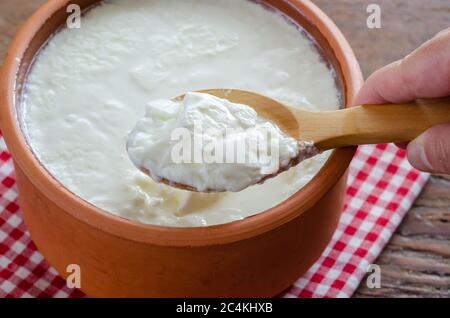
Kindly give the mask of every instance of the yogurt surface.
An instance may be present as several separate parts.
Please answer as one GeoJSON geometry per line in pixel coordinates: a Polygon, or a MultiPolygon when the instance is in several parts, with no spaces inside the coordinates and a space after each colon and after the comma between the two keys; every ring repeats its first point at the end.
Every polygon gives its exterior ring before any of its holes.
{"type": "Polygon", "coordinates": [[[88,12],[82,19],[80,29],[64,29],[55,35],[37,57],[29,75],[23,100],[21,119],[27,139],[37,157],[53,176],[74,193],[102,209],[122,217],[144,223],[176,227],[204,226],[232,222],[266,210],[282,202],[311,180],[329,157],[326,153],[313,158],[262,185],[257,185],[237,193],[195,193],[179,190],[157,183],[136,168],[127,155],[126,146],[127,137],[138,120],[144,116],[146,104],[152,100],[172,98],[190,91],[224,87],[242,89],[261,93],[289,105],[314,110],[334,110],[340,106],[340,98],[333,75],[308,37],[284,17],[257,4],[246,0],[110,0],[88,12]]]}

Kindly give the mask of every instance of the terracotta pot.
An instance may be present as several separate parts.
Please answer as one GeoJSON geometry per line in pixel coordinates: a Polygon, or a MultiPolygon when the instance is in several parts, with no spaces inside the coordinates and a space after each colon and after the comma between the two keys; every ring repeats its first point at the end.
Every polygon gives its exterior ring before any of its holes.
{"type": "MultiPolygon", "coordinates": [[[[62,276],[67,276],[66,269],[69,264],[81,265],[82,290],[91,296],[178,297],[244,296],[249,297],[274,296],[288,287],[316,261],[331,238],[340,216],[345,187],[346,171],[354,154],[354,148],[337,150],[317,176],[305,187],[285,202],[265,212],[235,223],[203,228],[169,228],[138,224],[115,216],[96,208],[68,191],[42,167],[27,145],[16,116],[16,110],[20,104],[22,84],[35,54],[45,42],[67,20],[66,5],[76,3],[85,8],[97,2],[96,0],[54,0],[48,2],[31,17],[13,41],[2,69],[0,91],[1,113],[1,126],[7,144],[14,159],[21,205],[27,225],[34,241],[47,260],[62,276]]],[[[304,27],[316,40],[326,58],[335,67],[345,100],[348,106],[363,81],[360,70],[351,48],[341,33],[325,14],[309,1],[288,1],[268,0],[263,2],[282,11],[304,27]]]]}

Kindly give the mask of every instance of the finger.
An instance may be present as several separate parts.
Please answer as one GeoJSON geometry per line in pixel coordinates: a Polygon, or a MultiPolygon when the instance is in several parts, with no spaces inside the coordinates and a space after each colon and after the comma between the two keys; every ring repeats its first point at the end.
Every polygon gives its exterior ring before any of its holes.
{"type": "Polygon", "coordinates": [[[428,172],[444,174],[450,174],[450,137],[450,124],[446,124],[431,128],[409,144],[407,149],[408,155],[408,159],[414,167],[420,170],[428,172]]]}
{"type": "Polygon", "coordinates": [[[402,60],[393,63],[381,69],[370,76],[360,91],[355,101],[356,105],[366,104],[395,103],[407,102],[419,98],[429,98],[440,97],[450,95],[450,28],[443,31],[402,60]]]}

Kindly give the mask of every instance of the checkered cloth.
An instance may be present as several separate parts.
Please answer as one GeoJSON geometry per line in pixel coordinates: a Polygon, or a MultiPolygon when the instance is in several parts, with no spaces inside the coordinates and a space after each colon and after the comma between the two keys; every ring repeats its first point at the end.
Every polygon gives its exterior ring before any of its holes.
{"type": "MultiPolygon", "coordinates": [[[[351,165],[345,207],[337,230],[331,242],[319,260],[284,296],[289,297],[350,297],[366,273],[369,265],[374,261],[397,227],[428,179],[428,175],[414,170],[405,159],[405,153],[392,145],[361,146],[351,165]]],[[[22,215],[17,202],[17,194],[12,161],[2,138],[0,138],[0,290],[0,298],[9,297],[84,297],[80,290],[72,290],[66,287],[65,280],[59,276],[55,270],[48,265],[33,243],[22,219],[22,215]]]]}
{"type": "Polygon", "coordinates": [[[367,272],[370,266],[376,259],[419,194],[429,178],[428,174],[419,172],[410,166],[406,158],[405,151],[398,149],[395,145],[360,146],[350,168],[344,210],[337,229],[332,240],[321,257],[303,277],[298,280],[285,297],[350,297],[357,288],[367,272]]]}

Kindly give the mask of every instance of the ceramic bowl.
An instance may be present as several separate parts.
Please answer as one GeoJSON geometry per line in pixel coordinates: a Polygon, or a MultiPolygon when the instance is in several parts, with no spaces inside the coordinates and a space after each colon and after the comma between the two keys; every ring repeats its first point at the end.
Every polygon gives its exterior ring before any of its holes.
{"type": "MultiPolygon", "coordinates": [[[[263,213],[229,224],[200,228],[169,228],[138,224],[105,212],[84,201],[65,188],[47,172],[32,153],[22,132],[17,117],[17,110],[20,106],[23,84],[34,57],[50,36],[63,26],[68,16],[66,9],[69,4],[75,3],[86,9],[99,1],[93,0],[52,0],[45,4],[27,21],[13,41],[1,70],[0,93],[0,123],[6,142],[14,161],[22,211],[33,240],[46,259],[63,276],[67,276],[67,265],[78,264],[81,268],[81,289],[92,297],[269,297],[279,294],[305,273],[321,254],[335,231],[342,209],[346,179],[346,171],[355,152],[354,148],[336,150],[323,168],[310,183],[283,203],[263,213]]],[[[324,57],[336,71],[338,84],[346,106],[351,105],[352,99],[362,83],[360,68],[350,46],[340,31],[322,11],[309,1],[291,0],[265,0],[264,4],[282,12],[304,28],[316,41],[324,57]]]]}

